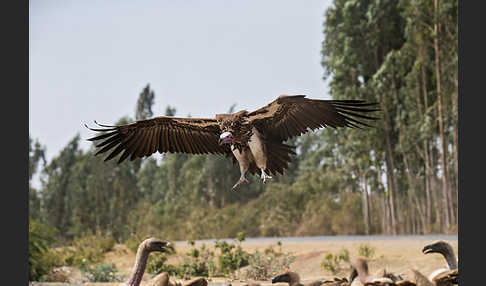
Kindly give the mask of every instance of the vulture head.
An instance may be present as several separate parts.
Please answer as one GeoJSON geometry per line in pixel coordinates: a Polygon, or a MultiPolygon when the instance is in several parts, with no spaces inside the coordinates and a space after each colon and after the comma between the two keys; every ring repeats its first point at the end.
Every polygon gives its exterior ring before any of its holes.
{"type": "Polygon", "coordinates": [[[226,131],[222,133],[219,138],[219,145],[226,144],[232,144],[234,139],[233,136],[233,135],[230,131],[226,131]]]}
{"type": "Polygon", "coordinates": [[[458,265],[457,259],[454,253],[454,251],[451,245],[447,242],[443,240],[439,240],[437,241],[436,241],[431,244],[425,246],[422,250],[423,253],[426,254],[434,253],[438,253],[442,254],[446,261],[447,261],[449,269],[457,269],[458,265]]]}
{"type": "Polygon", "coordinates": [[[439,253],[444,255],[444,256],[451,253],[455,253],[454,252],[450,244],[442,240],[440,240],[425,246],[422,250],[422,251],[424,254],[435,253],[439,253]]]}
{"type": "Polygon", "coordinates": [[[152,252],[156,251],[161,252],[169,252],[174,250],[174,249],[173,245],[169,242],[165,241],[155,238],[149,238],[147,239],[141,243],[139,247],[141,247],[148,252],[152,252]]]}
{"type": "Polygon", "coordinates": [[[300,282],[300,278],[298,274],[294,272],[289,271],[282,274],[276,276],[272,278],[272,284],[280,282],[285,282],[290,284],[290,285],[294,283],[298,283],[300,282]]]}

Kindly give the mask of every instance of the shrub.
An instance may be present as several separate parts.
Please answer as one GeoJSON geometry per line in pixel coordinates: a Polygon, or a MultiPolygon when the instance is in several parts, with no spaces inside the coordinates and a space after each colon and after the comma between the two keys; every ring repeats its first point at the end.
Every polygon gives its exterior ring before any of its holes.
{"type": "Polygon", "coordinates": [[[50,245],[53,243],[56,230],[41,223],[33,219],[29,219],[29,256],[28,260],[29,272],[29,281],[36,281],[40,279],[42,275],[46,275],[55,265],[52,259],[49,259],[48,253],[50,245]]]}
{"type": "MultiPolygon", "coordinates": [[[[280,251],[276,251],[271,247],[266,248],[262,254],[257,250],[249,256],[249,266],[246,270],[246,278],[257,280],[266,280],[277,274],[290,269],[290,264],[295,260],[295,256],[288,253],[282,253],[280,248],[280,251]]],[[[276,244],[280,247],[281,245],[281,243],[276,244]]]]}
{"type": "Polygon", "coordinates": [[[90,282],[118,282],[122,280],[117,277],[118,270],[114,264],[101,263],[101,264],[92,265],[88,265],[81,267],[81,271],[85,273],[86,276],[90,282]]]}
{"type": "MultiPolygon", "coordinates": [[[[200,249],[194,247],[186,253],[182,264],[175,268],[178,270],[178,276],[181,278],[189,276],[201,276],[205,277],[212,276],[216,273],[216,267],[214,261],[214,252],[208,249],[204,243],[200,249]]],[[[194,241],[189,241],[189,244],[194,245],[194,241]]]]}
{"type": "Polygon", "coordinates": [[[360,244],[358,251],[359,255],[369,259],[373,258],[375,254],[375,248],[372,246],[368,244],[360,244]]]}
{"type": "Polygon", "coordinates": [[[149,256],[147,264],[147,272],[155,275],[160,273],[164,271],[162,269],[167,259],[168,259],[164,253],[154,253],[149,256]]]}
{"type": "Polygon", "coordinates": [[[150,256],[149,257],[147,264],[147,272],[151,274],[156,275],[163,272],[167,272],[169,275],[174,276],[183,276],[183,271],[176,266],[168,264],[166,264],[167,259],[168,261],[167,254],[165,253],[155,253],[150,256]]]}
{"type": "Polygon", "coordinates": [[[346,249],[342,249],[341,251],[336,254],[331,253],[327,253],[324,257],[323,261],[321,263],[321,267],[326,270],[330,271],[331,273],[335,274],[343,269],[341,265],[341,261],[348,262],[349,262],[349,251],[346,249]]]}
{"type": "Polygon", "coordinates": [[[71,246],[55,249],[50,249],[47,257],[57,266],[74,266],[83,267],[93,263],[101,262],[105,253],[113,249],[115,242],[114,238],[110,236],[104,236],[98,233],[96,234],[86,235],[82,237],[74,239],[71,244],[71,246]]]}
{"type": "MultiPolygon", "coordinates": [[[[226,275],[244,266],[248,265],[249,254],[243,250],[239,244],[234,243],[230,244],[225,241],[215,241],[215,248],[220,248],[220,253],[218,257],[218,269],[220,273],[226,275]]],[[[237,240],[241,242],[243,240],[237,240]]]]}

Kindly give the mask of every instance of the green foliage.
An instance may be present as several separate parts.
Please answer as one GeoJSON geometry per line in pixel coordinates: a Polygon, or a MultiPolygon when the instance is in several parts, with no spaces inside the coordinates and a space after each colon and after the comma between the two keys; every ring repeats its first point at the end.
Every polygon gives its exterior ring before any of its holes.
{"type": "Polygon", "coordinates": [[[64,247],[59,250],[52,250],[51,254],[56,262],[56,264],[63,265],[82,267],[95,263],[101,262],[105,253],[113,249],[115,242],[114,238],[110,236],[104,236],[98,233],[84,236],[73,240],[70,247],[64,247]]]}
{"type": "Polygon", "coordinates": [[[276,251],[271,247],[266,248],[263,253],[257,250],[249,256],[249,265],[246,270],[246,278],[254,280],[265,280],[269,279],[275,275],[282,272],[290,270],[290,264],[295,260],[295,256],[294,256],[289,253],[284,253],[280,250],[276,251]]]}
{"type": "Polygon", "coordinates": [[[162,272],[164,272],[164,265],[168,259],[166,254],[164,253],[153,253],[148,258],[146,271],[151,274],[158,274],[162,272]]]}
{"type": "Polygon", "coordinates": [[[37,221],[29,218],[29,256],[28,260],[29,270],[29,281],[38,281],[42,276],[47,274],[54,266],[56,266],[52,259],[48,255],[49,248],[54,241],[54,237],[56,230],[37,221]]]}
{"type": "Polygon", "coordinates": [[[375,254],[376,248],[368,244],[364,243],[365,244],[360,244],[358,251],[358,253],[359,255],[369,259],[373,258],[375,254]]]}
{"type": "Polygon", "coordinates": [[[342,249],[342,250],[335,254],[334,254],[330,252],[326,253],[321,263],[321,268],[331,272],[332,274],[336,274],[337,273],[343,269],[342,262],[349,262],[349,251],[346,249],[342,249]]]}
{"type": "Polygon", "coordinates": [[[88,265],[81,267],[82,273],[83,271],[90,282],[117,282],[122,281],[117,274],[118,270],[114,264],[100,263],[101,264],[88,265]]]}
{"type": "Polygon", "coordinates": [[[197,276],[201,276],[205,277],[212,276],[216,273],[216,266],[214,262],[214,252],[208,249],[203,243],[200,249],[194,247],[189,251],[187,252],[182,264],[177,267],[179,277],[183,277],[190,276],[188,277],[197,276]]]}
{"type": "MultiPolygon", "coordinates": [[[[248,265],[249,254],[243,250],[239,244],[234,243],[230,244],[225,241],[215,241],[215,248],[220,250],[218,257],[218,271],[222,274],[226,275],[244,266],[248,265]]],[[[244,234],[240,234],[237,241],[242,242],[238,239],[244,239],[244,234]]]]}

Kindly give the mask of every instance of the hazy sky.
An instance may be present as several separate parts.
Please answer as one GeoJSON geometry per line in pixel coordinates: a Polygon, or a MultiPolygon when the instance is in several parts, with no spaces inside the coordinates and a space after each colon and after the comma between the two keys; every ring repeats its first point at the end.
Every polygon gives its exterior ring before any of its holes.
{"type": "Polygon", "coordinates": [[[311,98],[329,99],[328,88],[322,77],[324,71],[320,64],[324,14],[332,0],[271,0],[222,0],[112,1],[30,0],[29,5],[29,133],[47,147],[48,161],[54,156],[79,132],[84,150],[92,143],[84,140],[94,134],[82,125],[94,126],[93,120],[111,125],[124,116],[134,117],[136,100],[147,82],[155,92],[154,115],[162,115],[167,105],[176,107],[178,116],[209,117],[226,112],[232,104],[237,103],[236,110],[244,109],[251,111],[267,104],[281,94],[305,94],[311,98]]]}

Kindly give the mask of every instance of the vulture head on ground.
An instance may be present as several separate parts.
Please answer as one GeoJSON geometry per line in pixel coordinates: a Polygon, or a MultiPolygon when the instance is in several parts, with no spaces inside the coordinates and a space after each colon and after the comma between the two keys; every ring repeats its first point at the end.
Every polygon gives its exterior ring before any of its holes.
{"type": "Polygon", "coordinates": [[[449,269],[456,269],[457,267],[457,259],[454,253],[454,250],[452,246],[447,242],[443,240],[439,240],[425,246],[421,251],[425,254],[438,253],[442,255],[444,257],[448,264],[449,269]]]}
{"type": "MultiPolygon", "coordinates": [[[[172,252],[174,249],[173,245],[169,242],[152,237],[144,240],[139,244],[136,255],[135,262],[133,268],[132,273],[129,279],[125,285],[132,286],[139,286],[146,267],[148,257],[151,252],[172,252]]],[[[160,281],[165,281],[165,277],[160,277],[160,281]]]]}
{"type": "Polygon", "coordinates": [[[154,152],[165,153],[212,154],[222,155],[232,158],[234,164],[238,162],[241,174],[240,178],[233,187],[233,190],[243,183],[250,183],[246,177],[247,172],[259,176],[264,184],[272,175],[283,174],[295,154],[294,147],[283,143],[287,140],[319,128],[330,127],[334,128],[343,127],[353,128],[372,127],[365,121],[379,119],[368,114],[380,110],[375,107],[376,103],[372,103],[361,100],[330,100],[310,99],[302,95],[282,95],[263,107],[251,112],[244,110],[230,114],[218,114],[213,118],[186,118],[166,116],[159,116],[126,124],[115,126],[104,125],[96,123],[103,128],[91,128],[87,126],[91,131],[103,132],[87,140],[94,141],[102,141],[95,146],[98,150],[95,155],[109,152],[104,161],[110,160],[119,155],[118,164],[130,157],[130,160],[151,156],[154,152]]]}
{"type": "Polygon", "coordinates": [[[289,286],[318,286],[322,285],[323,281],[321,280],[317,280],[311,281],[305,284],[301,283],[299,274],[295,272],[291,271],[286,272],[278,275],[272,278],[272,284],[281,282],[288,283],[289,286]]]}
{"type": "Polygon", "coordinates": [[[442,255],[447,262],[448,268],[440,268],[435,270],[429,275],[428,279],[437,285],[457,285],[459,280],[458,267],[458,262],[452,246],[447,242],[443,240],[438,240],[434,242],[425,246],[421,251],[425,254],[438,253],[442,255]]]}

